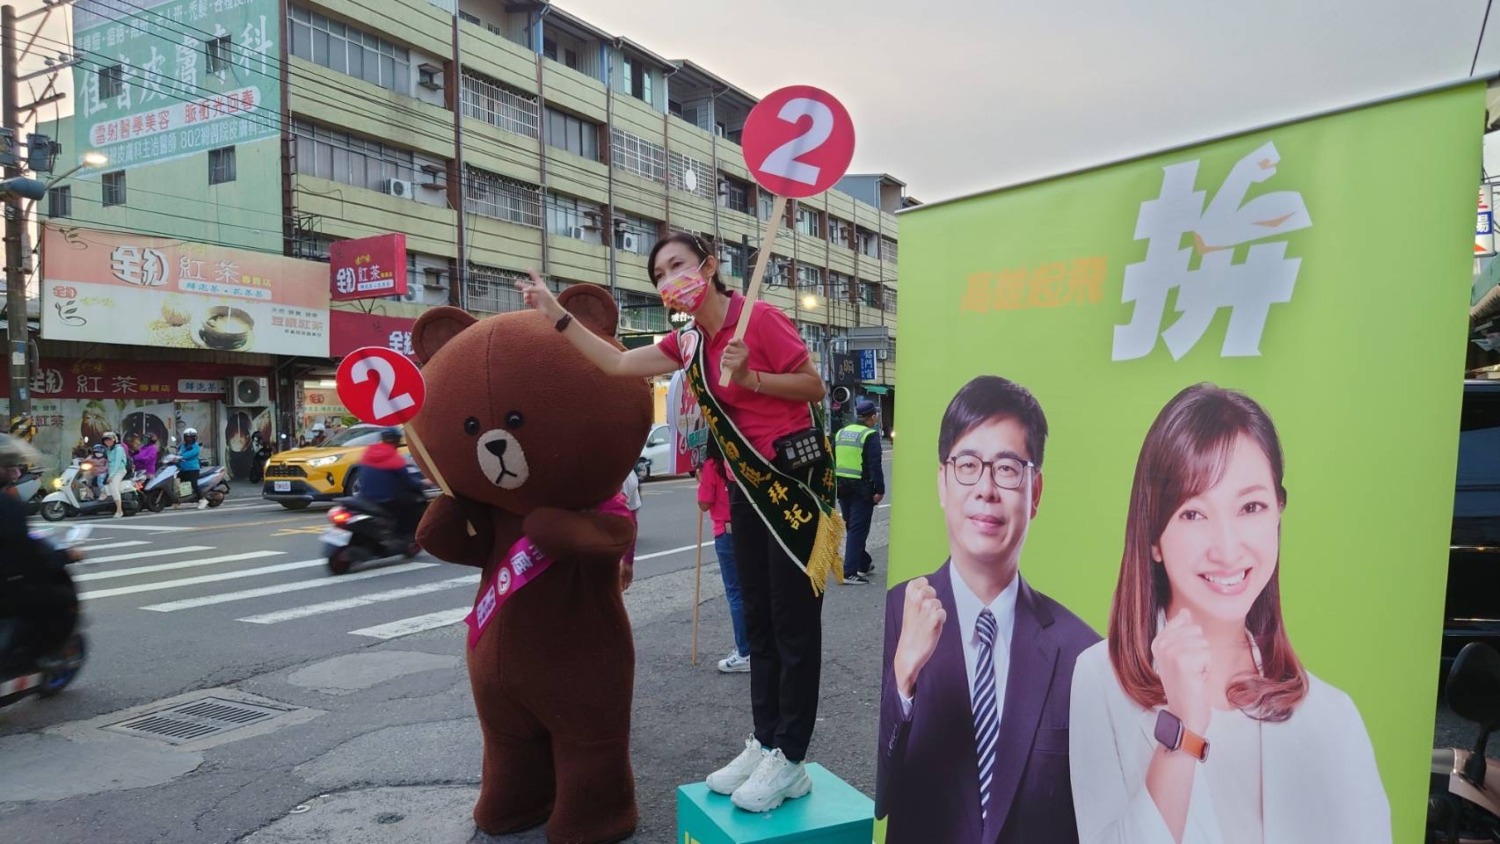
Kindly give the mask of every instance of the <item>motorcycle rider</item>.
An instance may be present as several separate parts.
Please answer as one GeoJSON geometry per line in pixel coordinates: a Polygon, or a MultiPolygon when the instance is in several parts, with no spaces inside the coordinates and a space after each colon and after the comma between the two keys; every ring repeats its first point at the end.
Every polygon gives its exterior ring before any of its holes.
{"type": "Polygon", "coordinates": [[[115,518],[124,518],[123,499],[123,485],[130,468],[130,457],[125,447],[113,431],[103,434],[103,443],[106,449],[107,461],[107,487],[109,495],[114,499],[116,512],[115,518]]]}
{"type": "Polygon", "coordinates": [[[405,457],[398,450],[401,440],[401,432],[395,428],[385,428],[381,433],[379,442],[368,447],[359,463],[360,490],[358,497],[376,503],[389,512],[395,521],[398,534],[404,537],[414,537],[418,519],[417,501],[423,494],[422,485],[408,469],[405,457]]]}
{"type": "Polygon", "coordinates": [[[197,483],[200,477],[202,453],[196,429],[190,427],[183,430],[183,444],[179,451],[179,479],[189,485],[191,497],[197,501],[197,509],[206,509],[209,503],[200,495],[197,483]]]}
{"type": "Polygon", "coordinates": [[[18,500],[11,487],[23,466],[40,462],[40,454],[22,439],[0,433],[0,479],[4,479],[4,492],[0,494],[0,618],[17,619],[21,624],[13,646],[22,649],[22,654],[45,669],[52,660],[43,658],[59,649],[76,626],[78,604],[77,593],[65,568],[66,563],[80,559],[76,551],[56,549],[44,541],[31,536],[28,530],[24,504],[18,500]]]}
{"type": "Polygon", "coordinates": [[[148,433],[145,437],[145,441],[132,458],[135,470],[151,475],[157,471],[158,452],[158,439],[154,433],[148,433]]]}

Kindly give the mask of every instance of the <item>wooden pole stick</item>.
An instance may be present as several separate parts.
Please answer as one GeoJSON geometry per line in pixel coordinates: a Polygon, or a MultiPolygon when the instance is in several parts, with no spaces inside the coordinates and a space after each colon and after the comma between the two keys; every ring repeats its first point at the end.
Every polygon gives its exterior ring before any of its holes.
{"type": "Polygon", "coordinates": [[[699,628],[701,576],[704,513],[700,511],[698,516],[694,588],[692,640],[691,649],[691,663],[696,666],[698,659],[698,632],[699,628]]]}
{"type": "MultiPolygon", "coordinates": [[[[414,429],[407,427],[404,433],[408,441],[417,451],[423,462],[429,469],[433,475],[433,479],[445,495],[453,496],[440,471],[423,446],[414,429]]],[[[469,536],[476,536],[476,531],[472,524],[466,520],[466,528],[469,536]]]]}
{"type": "MultiPolygon", "coordinates": [[[[743,340],[749,323],[753,307],[759,297],[763,278],[787,205],[787,198],[776,194],[770,217],[763,231],[758,254],[744,306],[739,318],[733,340],[743,340]]],[[[726,387],[730,382],[730,373],[725,369],[720,375],[719,386],[726,387]]]]}

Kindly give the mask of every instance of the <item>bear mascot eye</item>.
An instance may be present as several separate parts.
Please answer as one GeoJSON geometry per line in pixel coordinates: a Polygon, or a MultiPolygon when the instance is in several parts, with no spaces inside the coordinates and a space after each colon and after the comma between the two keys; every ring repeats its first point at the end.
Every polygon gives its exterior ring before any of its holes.
{"type": "Polygon", "coordinates": [[[505,420],[507,427],[513,429],[521,427],[524,423],[524,416],[519,412],[514,410],[507,413],[505,420]]]}
{"type": "Polygon", "coordinates": [[[474,436],[478,434],[480,430],[480,422],[474,417],[468,417],[464,423],[464,431],[471,436],[474,436]]]}

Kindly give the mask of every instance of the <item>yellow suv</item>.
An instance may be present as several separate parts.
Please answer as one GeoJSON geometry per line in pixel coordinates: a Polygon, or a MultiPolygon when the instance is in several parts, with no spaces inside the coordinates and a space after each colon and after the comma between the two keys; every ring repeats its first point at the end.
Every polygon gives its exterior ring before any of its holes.
{"type": "MultiPolygon", "coordinates": [[[[383,427],[363,424],[343,429],[320,445],[287,450],[273,455],[267,462],[264,472],[263,499],[280,503],[287,510],[300,510],[314,502],[335,500],[342,497],[357,495],[360,483],[358,465],[367,447],[378,442],[383,427]]],[[[413,463],[406,445],[402,445],[399,450],[408,462],[413,463]]]]}

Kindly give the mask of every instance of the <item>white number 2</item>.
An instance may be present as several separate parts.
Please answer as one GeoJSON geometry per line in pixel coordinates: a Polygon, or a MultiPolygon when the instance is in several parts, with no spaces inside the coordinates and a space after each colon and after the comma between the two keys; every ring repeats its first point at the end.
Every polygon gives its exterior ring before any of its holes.
{"type": "Polygon", "coordinates": [[[814,151],[824,144],[832,134],[835,124],[835,118],[831,109],[820,101],[809,98],[793,98],[782,106],[777,116],[781,120],[795,125],[801,118],[812,117],[812,123],[806,131],[772,151],[765,159],[760,168],[763,173],[811,185],[816,184],[821,168],[798,160],[803,156],[814,151]]]}
{"type": "Polygon", "coordinates": [[[349,374],[354,383],[364,383],[372,374],[377,382],[372,407],[372,416],[376,419],[385,419],[411,407],[416,403],[410,392],[392,396],[391,392],[397,378],[391,363],[381,357],[368,357],[355,362],[349,374]]]}

